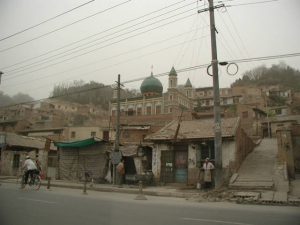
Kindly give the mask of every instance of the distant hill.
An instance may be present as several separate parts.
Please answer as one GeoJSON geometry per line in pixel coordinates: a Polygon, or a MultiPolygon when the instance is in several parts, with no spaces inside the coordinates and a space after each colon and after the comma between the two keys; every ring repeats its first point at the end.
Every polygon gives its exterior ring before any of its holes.
{"type": "Polygon", "coordinates": [[[0,107],[5,107],[7,106],[21,103],[34,101],[34,98],[33,98],[27,94],[19,93],[15,95],[11,96],[4,94],[4,92],[0,91],[0,107]]]}
{"type": "Polygon", "coordinates": [[[251,86],[255,87],[264,86],[270,86],[279,85],[280,88],[290,90],[293,92],[300,92],[300,71],[294,69],[287,65],[283,62],[278,63],[280,64],[272,65],[269,69],[264,65],[255,68],[244,73],[242,78],[236,80],[230,87],[247,86],[251,86]]]}
{"type": "MultiPolygon", "coordinates": [[[[113,87],[109,86],[99,83],[92,81],[90,83],[86,83],[82,81],[74,81],[70,83],[63,83],[54,86],[53,90],[50,95],[50,97],[55,97],[59,99],[72,102],[76,102],[82,104],[87,104],[92,103],[95,105],[101,105],[102,109],[108,110],[109,106],[109,100],[111,100],[113,96],[113,87]]],[[[126,98],[133,97],[139,95],[138,91],[134,89],[130,90],[126,89],[121,91],[121,98],[126,98]]]]}

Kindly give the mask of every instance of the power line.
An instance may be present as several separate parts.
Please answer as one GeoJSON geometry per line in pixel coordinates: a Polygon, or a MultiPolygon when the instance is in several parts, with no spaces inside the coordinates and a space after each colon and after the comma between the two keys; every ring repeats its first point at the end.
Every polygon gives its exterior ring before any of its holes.
{"type": "MultiPolygon", "coordinates": [[[[43,79],[57,75],[67,72],[74,71],[72,70],[77,70],[80,68],[81,68],[95,64],[101,62],[118,57],[119,56],[125,55],[132,52],[146,48],[157,44],[162,43],[181,36],[187,34],[185,33],[189,33],[190,31],[164,40],[155,43],[138,48],[133,50],[116,55],[111,57],[100,60],[87,64],[67,70],[47,76],[38,78],[33,80],[29,80],[25,82],[17,84],[5,86],[2,86],[2,88],[5,88],[19,85],[23,84],[30,83],[37,80],[43,79]]],[[[194,31],[205,28],[206,27],[201,27],[203,28],[197,28],[196,30],[192,30],[194,31]]],[[[174,47],[181,44],[181,43],[174,46],[169,47],[169,48],[174,47]]],[[[150,53],[146,55],[153,54],[151,53],[150,53]]],[[[202,36],[202,38],[204,37],[206,36],[202,36]]],[[[143,57],[142,55],[141,57],[143,57]]]]}
{"type": "MultiPolygon", "coordinates": [[[[185,19],[194,15],[195,14],[191,14],[191,15],[186,16],[173,21],[167,23],[145,31],[125,38],[111,43],[106,45],[89,51],[78,55],[67,59],[50,65],[44,67],[33,71],[28,72],[23,74],[8,78],[7,78],[3,80],[7,80],[22,76],[29,74],[33,72],[39,71],[46,68],[68,61],[72,59],[77,58],[79,57],[90,53],[104,48],[112,45],[126,40],[140,35],[151,31],[158,28],[168,25],[175,22],[179,21],[183,19],[185,19]]],[[[146,25],[145,27],[147,27],[146,25]]],[[[120,36],[122,36],[121,34],[120,36]]],[[[59,58],[61,58],[60,56],[59,58]]],[[[56,60],[55,58],[54,60],[56,60]]],[[[53,61],[52,59],[51,61],[53,61]]]]}
{"type": "MultiPolygon", "coordinates": [[[[63,94],[63,95],[49,97],[31,101],[23,102],[6,106],[0,107],[0,108],[4,108],[18,105],[23,104],[29,104],[34,103],[45,100],[49,99],[53,99],[67,96],[75,94],[96,90],[102,88],[110,87],[116,85],[114,84],[109,84],[111,85],[106,85],[99,87],[94,87],[89,89],[77,91],[72,93],[63,94]]],[[[189,71],[190,70],[194,70],[207,67],[210,64],[206,64],[202,65],[196,66],[177,70],[178,73],[183,72],[189,71]]],[[[140,78],[134,79],[122,82],[122,84],[134,82],[143,80],[148,77],[142,77],[140,78]]],[[[169,74],[169,72],[165,72],[155,75],[154,76],[154,77],[158,77],[165,76],[169,74]]]]}
{"type": "MultiPolygon", "coordinates": [[[[156,51],[151,53],[146,54],[142,56],[137,57],[118,63],[108,66],[107,66],[103,68],[97,69],[93,71],[86,73],[80,75],[75,77],[72,77],[72,79],[77,78],[79,77],[88,75],[102,70],[109,68],[132,61],[136,59],[142,58],[142,57],[157,53],[157,52],[161,52],[161,51],[169,49],[183,44],[181,43],[179,43],[179,44],[162,49],[156,51]]],[[[48,84],[44,86],[29,90],[22,93],[27,93],[36,90],[53,85],[55,85],[55,84],[70,80],[71,79],[66,79],[58,82],[56,82],[49,84],[48,84]]],[[[44,78],[39,78],[42,79],[47,77],[42,77],[44,78]]],[[[204,37],[206,37],[205,35],[204,37]]],[[[201,38],[203,38],[202,36],[201,38]]],[[[194,41],[193,39],[192,41],[194,41]]],[[[49,75],[48,77],[50,77],[49,75]]],[[[26,81],[25,83],[27,83],[26,81]]]]}
{"type": "MultiPolygon", "coordinates": [[[[241,50],[238,44],[237,43],[237,42],[229,29],[221,14],[221,13],[217,10],[220,16],[220,17],[225,25],[225,26],[227,29],[234,42],[240,53],[243,58],[244,56],[244,55],[241,50]]],[[[250,68],[248,64],[249,70],[250,68]]],[[[249,55],[248,57],[250,58],[249,55]]]]}
{"type": "Polygon", "coordinates": [[[171,7],[184,1],[184,0],[180,2],[178,2],[176,3],[160,9],[142,16],[126,22],[124,23],[100,32],[83,39],[80,40],[64,46],[51,51],[35,57],[9,66],[0,69],[3,69],[1,70],[8,68],[21,64],[25,62],[27,62],[40,57],[54,52],[65,48],[83,41],[91,38],[100,34],[102,34],[108,31],[112,30],[116,28],[132,22],[134,21],[150,15],[156,13],[165,9],[171,7]]]}
{"type": "MultiPolygon", "coordinates": [[[[60,53],[41,60],[19,68],[9,71],[4,74],[9,75],[19,72],[20,71],[16,71],[24,68],[27,70],[43,64],[51,62],[64,57],[84,50],[103,43],[117,38],[133,32],[150,26],[160,22],[171,18],[192,10],[194,9],[192,9],[169,17],[153,23],[145,25],[145,26],[137,28],[137,29],[129,31],[120,35],[111,38],[88,46],[64,55],[61,54],[63,54],[91,43],[113,35],[119,33],[119,32],[128,30],[128,29],[138,25],[144,23],[162,16],[192,4],[189,4],[171,11],[149,19],[136,24],[113,33],[102,37],[97,39],[81,45],[68,50],[60,53]],[[50,59],[52,59],[50,58],[55,58],[47,62],[46,60],[50,59]],[[35,65],[40,62],[44,62],[42,61],[46,61],[46,62],[35,65]],[[34,65],[34,66],[27,68],[25,68],[31,65],[34,65]],[[58,55],[62,55],[63,56],[61,56],[58,55]],[[59,56],[59,57],[55,57],[57,56],[59,56]]],[[[107,29],[109,30],[103,31],[105,32],[112,29],[107,29]]]]}
{"type": "Polygon", "coordinates": [[[67,25],[54,30],[44,34],[37,37],[21,43],[5,49],[1,50],[0,51],[1,52],[3,52],[17,47],[23,45],[32,41],[48,35],[55,32],[63,29],[70,26],[87,19],[99,14],[110,10],[119,6],[127,3],[131,1],[132,0],[129,0],[125,2],[119,4],[106,9],[99,12],[90,16],[84,18],[67,25]]]}
{"type": "MultiPolygon", "coordinates": [[[[237,29],[232,19],[231,18],[230,14],[229,13],[227,9],[226,12],[227,10],[227,14],[231,22],[232,23],[235,30],[244,48],[249,59],[250,57],[250,56],[248,52],[246,47],[245,47],[244,43],[241,38],[238,31],[237,30],[237,29]]],[[[255,66],[253,64],[252,62],[252,66],[255,66]]]]}
{"type": "Polygon", "coordinates": [[[258,4],[272,2],[277,1],[279,0],[271,0],[267,1],[262,1],[260,2],[248,3],[241,4],[229,5],[225,7],[229,7],[242,6],[247,5],[258,4]]]}
{"type": "MultiPolygon", "coordinates": [[[[291,54],[278,55],[268,56],[252,58],[248,59],[244,59],[229,61],[230,62],[239,63],[251,61],[260,61],[274,59],[290,57],[296,57],[300,56],[300,53],[289,53],[291,54]]],[[[58,96],[40,99],[32,101],[25,102],[7,106],[3,107],[0,107],[0,108],[4,108],[17,105],[24,104],[28,104],[33,103],[44,100],[49,99],[57,98],[80,93],[95,90],[101,88],[107,87],[115,85],[116,84],[110,84],[112,85],[108,85],[99,87],[95,87],[90,89],[78,91],[73,93],[70,93],[58,96]]],[[[201,65],[195,66],[177,70],[177,73],[186,72],[190,70],[194,70],[204,68],[212,64],[203,64],[201,65]]],[[[122,84],[129,83],[130,83],[143,80],[147,78],[148,77],[142,77],[140,78],[134,79],[122,82],[122,84]]],[[[154,76],[154,77],[158,77],[165,76],[169,74],[169,72],[165,72],[155,75],[154,76]]]]}
{"type": "Polygon", "coordinates": [[[94,1],[95,0],[92,0],[88,2],[74,8],[63,13],[51,18],[44,21],[28,28],[11,35],[8,36],[4,38],[0,39],[0,41],[2,41],[17,35],[34,28],[43,24],[59,17],[77,9],[94,1]]]}

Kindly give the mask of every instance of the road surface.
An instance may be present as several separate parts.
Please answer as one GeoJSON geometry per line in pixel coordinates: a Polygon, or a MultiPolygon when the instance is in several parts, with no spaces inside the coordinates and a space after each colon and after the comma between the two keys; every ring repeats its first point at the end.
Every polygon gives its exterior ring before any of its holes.
{"type": "Polygon", "coordinates": [[[39,191],[34,191],[27,187],[24,189],[17,189],[16,185],[9,183],[3,183],[0,187],[0,225],[30,225],[34,224],[51,225],[88,225],[92,224],[103,225],[170,225],[242,225],[272,225],[299,224],[300,218],[300,208],[291,206],[273,206],[251,205],[242,205],[230,203],[210,203],[188,202],[185,199],[177,198],[146,196],[148,200],[134,200],[137,195],[127,194],[98,192],[88,191],[88,195],[83,195],[81,190],[60,188],[54,188],[49,192],[43,185],[39,191]]]}

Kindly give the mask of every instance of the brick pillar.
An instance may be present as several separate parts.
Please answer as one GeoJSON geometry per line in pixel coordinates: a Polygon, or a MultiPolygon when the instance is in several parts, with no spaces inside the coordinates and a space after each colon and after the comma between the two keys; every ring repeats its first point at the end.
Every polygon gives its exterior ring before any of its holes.
{"type": "Polygon", "coordinates": [[[278,162],[286,162],[287,166],[287,170],[289,177],[294,179],[295,177],[294,161],[293,152],[292,137],[292,133],[291,129],[285,128],[281,128],[283,129],[278,129],[276,133],[278,144],[278,162]]]}

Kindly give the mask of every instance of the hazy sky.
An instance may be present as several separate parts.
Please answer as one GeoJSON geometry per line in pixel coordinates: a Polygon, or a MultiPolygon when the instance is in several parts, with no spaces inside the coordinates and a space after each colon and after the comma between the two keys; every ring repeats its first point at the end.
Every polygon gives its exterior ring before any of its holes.
{"type": "MultiPolygon", "coordinates": [[[[152,64],[154,75],[165,74],[169,72],[173,65],[177,71],[187,70],[178,74],[179,84],[184,84],[189,77],[194,87],[201,87],[212,86],[212,78],[206,74],[206,66],[193,71],[188,68],[209,64],[211,60],[209,13],[205,12],[198,14],[197,11],[208,7],[208,1],[181,0],[96,0],[89,2],[89,0],[53,0],[49,1],[33,0],[0,0],[0,69],[3,73],[0,90],[6,94],[13,95],[19,92],[26,93],[36,99],[40,99],[48,97],[55,84],[77,80],[83,80],[87,83],[93,81],[109,85],[115,83],[119,73],[126,89],[139,88],[142,81],[128,82],[137,79],[144,78],[150,75],[152,64]]],[[[217,39],[218,61],[227,61],[287,54],[300,53],[300,31],[299,27],[300,15],[300,0],[283,0],[260,3],[269,0],[224,0],[223,2],[227,7],[215,11],[216,28],[218,32],[217,39]]],[[[237,75],[233,76],[227,75],[225,66],[220,68],[220,87],[229,87],[232,82],[241,77],[244,71],[263,64],[267,66],[278,63],[281,59],[294,68],[300,69],[300,57],[294,57],[242,63],[238,63],[239,69],[237,75]]],[[[166,91],[168,79],[167,75],[159,77],[166,91]]],[[[219,5],[221,1],[215,0],[215,5],[219,5]]]]}

